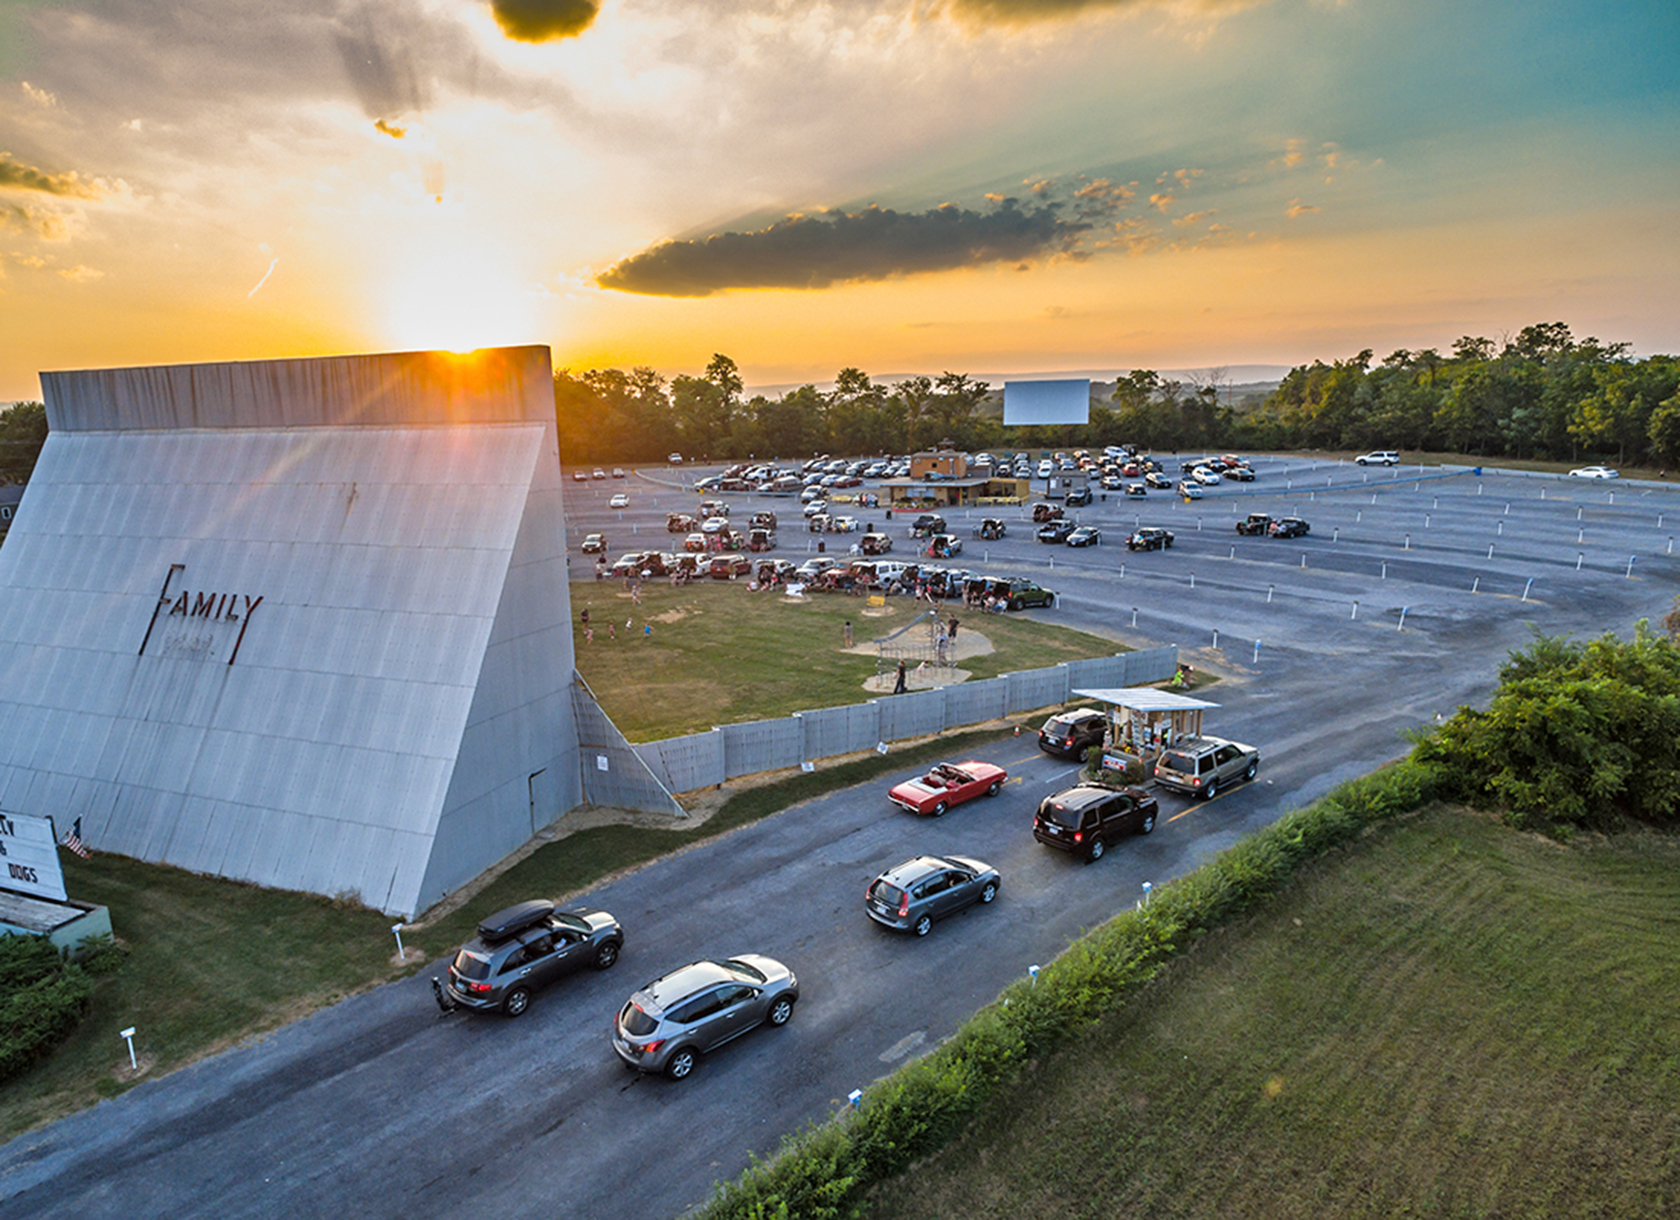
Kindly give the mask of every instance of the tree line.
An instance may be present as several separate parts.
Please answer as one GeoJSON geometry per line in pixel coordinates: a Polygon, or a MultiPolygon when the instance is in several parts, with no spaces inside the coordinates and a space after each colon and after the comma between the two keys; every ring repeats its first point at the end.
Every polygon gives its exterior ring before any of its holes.
{"type": "Polygon", "coordinates": [[[1399,349],[1378,363],[1367,349],[1347,359],[1296,366],[1271,393],[1233,401],[1220,371],[1183,382],[1143,368],[1119,377],[1112,391],[1092,402],[1087,425],[1003,427],[1000,390],[956,371],[882,384],[858,368],[841,369],[831,390],[805,385],[778,396],[746,395],[738,368],[727,355],[716,354],[702,375],[665,378],[647,367],[555,373],[561,452],[567,463],[661,462],[673,450],[691,459],[800,458],[823,452],[853,455],[912,452],[948,440],[964,450],[1097,448],[1127,443],[1153,450],[1404,449],[1571,461],[1593,457],[1630,465],[1680,465],[1680,358],[1663,355],[1635,360],[1627,344],[1575,339],[1563,322],[1531,325],[1504,342],[1465,335],[1449,351],[1399,349]]]}

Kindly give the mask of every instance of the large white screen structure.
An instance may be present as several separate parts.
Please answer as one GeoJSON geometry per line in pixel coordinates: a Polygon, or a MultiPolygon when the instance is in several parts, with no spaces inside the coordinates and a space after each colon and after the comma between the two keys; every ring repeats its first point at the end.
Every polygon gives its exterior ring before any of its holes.
{"type": "Polygon", "coordinates": [[[1056,425],[1083,425],[1089,422],[1090,392],[1090,379],[1011,381],[1005,383],[1004,412],[1003,423],[1008,426],[1051,424],[1056,425]]]}

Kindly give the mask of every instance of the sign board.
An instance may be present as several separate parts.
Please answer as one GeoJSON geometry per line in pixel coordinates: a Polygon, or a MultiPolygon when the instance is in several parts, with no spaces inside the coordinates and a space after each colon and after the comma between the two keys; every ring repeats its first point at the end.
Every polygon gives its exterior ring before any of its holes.
{"type": "Polygon", "coordinates": [[[0,812],[0,888],[34,897],[62,902],[67,898],[53,825],[49,818],[23,816],[0,812]]]}

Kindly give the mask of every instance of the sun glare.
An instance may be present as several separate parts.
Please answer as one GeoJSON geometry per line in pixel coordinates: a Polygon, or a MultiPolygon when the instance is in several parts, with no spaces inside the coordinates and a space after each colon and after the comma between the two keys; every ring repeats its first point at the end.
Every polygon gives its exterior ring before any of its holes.
{"type": "Polygon", "coordinates": [[[406,261],[391,283],[386,329],[393,344],[410,349],[438,349],[458,352],[530,342],[538,337],[537,294],[525,286],[512,270],[481,254],[456,250],[426,254],[406,261]]]}

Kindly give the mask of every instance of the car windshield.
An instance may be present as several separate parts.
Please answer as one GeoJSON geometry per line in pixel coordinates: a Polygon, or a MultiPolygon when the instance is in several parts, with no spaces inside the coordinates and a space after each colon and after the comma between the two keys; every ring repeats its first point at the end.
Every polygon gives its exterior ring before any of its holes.
{"type": "Polygon", "coordinates": [[[871,888],[870,896],[890,907],[898,906],[903,897],[903,891],[886,881],[878,879],[871,888]]]}
{"type": "Polygon", "coordinates": [[[590,929],[588,922],[569,912],[556,912],[552,917],[553,921],[561,927],[581,933],[587,933],[590,929]]]}
{"type": "Polygon", "coordinates": [[[626,1005],[620,1016],[620,1021],[623,1028],[630,1035],[640,1037],[651,1033],[659,1027],[659,1021],[644,1011],[632,1001],[626,1005]]]}
{"type": "Polygon", "coordinates": [[[761,983],[767,981],[766,976],[753,966],[739,959],[729,959],[719,964],[741,976],[761,983]]]}
{"type": "Polygon", "coordinates": [[[1084,812],[1061,803],[1048,803],[1041,813],[1047,820],[1053,821],[1062,826],[1074,829],[1081,827],[1084,812]]]}
{"type": "Polygon", "coordinates": [[[1183,753],[1170,751],[1160,756],[1159,765],[1170,770],[1194,775],[1197,771],[1196,757],[1183,753]]]}
{"type": "Polygon", "coordinates": [[[477,981],[488,977],[490,972],[490,963],[488,958],[477,955],[463,949],[458,954],[452,966],[458,977],[469,980],[477,981]]]}

